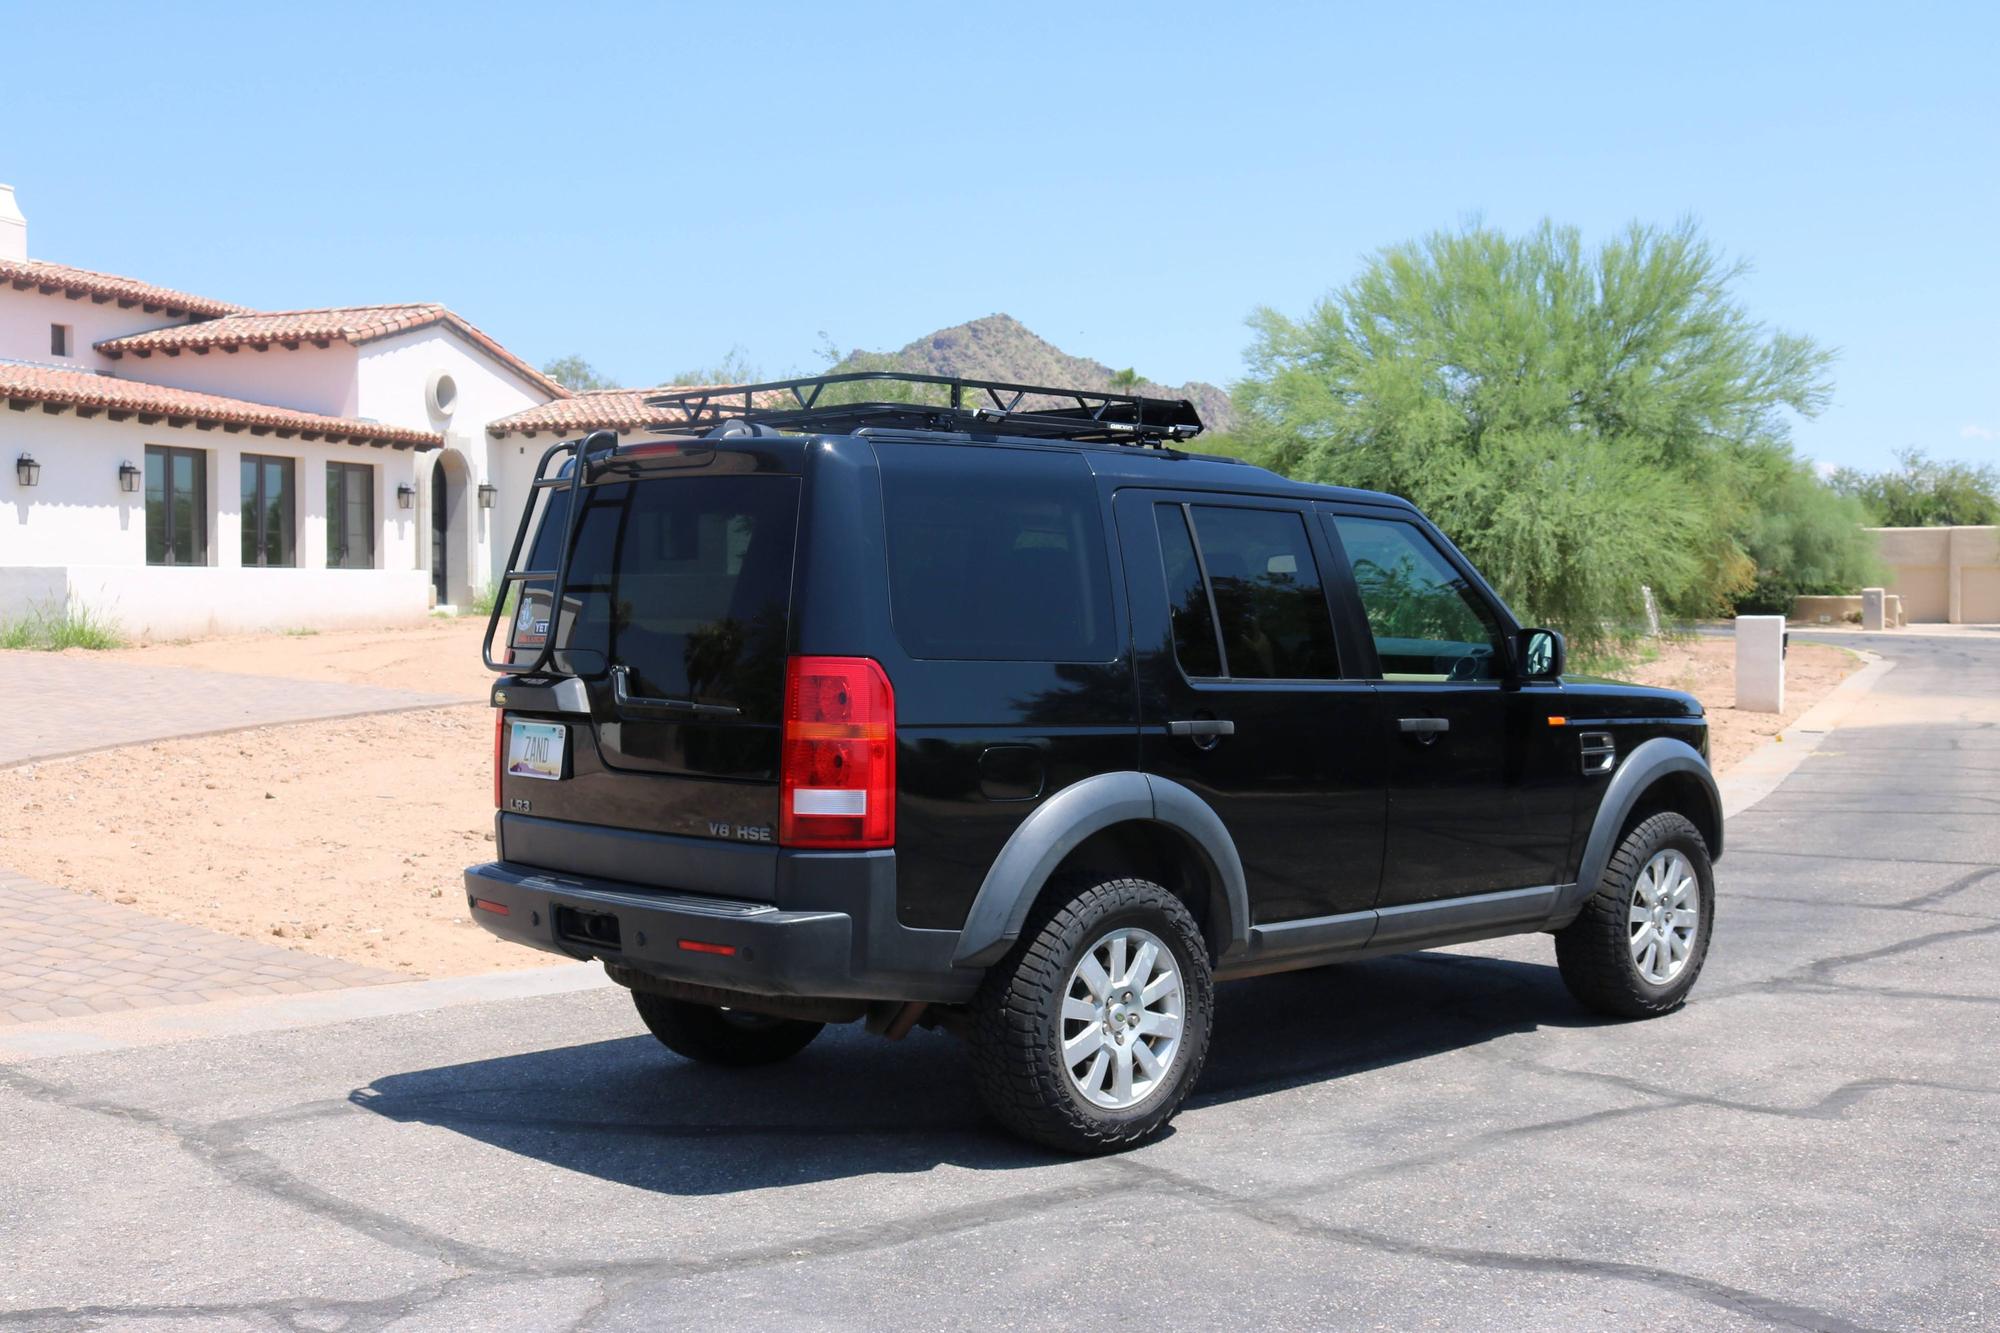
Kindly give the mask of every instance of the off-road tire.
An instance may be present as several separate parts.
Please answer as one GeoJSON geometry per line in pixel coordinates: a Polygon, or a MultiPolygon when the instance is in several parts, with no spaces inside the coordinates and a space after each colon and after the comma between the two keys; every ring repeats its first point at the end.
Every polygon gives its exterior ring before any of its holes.
{"type": "Polygon", "coordinates": [[[1599,884],[1574,922],[1555,933],[1556,956],[1561,976],[1573,996],[1587,1008],[1612,1017],[1638,1019],[1665,1014],[1683,1005],[1704,964],[1713,926],[1715,890],[1711,864],[1704,837],[1692,822],[1676,812],[1652,815],[1629,830],[1610,859],[1599,884]],[[1666,848],[1680,851],[1692,865],[1698,887],[1700,917],[1685,966],[1670,981],[1660,985],[1643,976],[1633,955],[1630,913],[1636,880],[1651,859],[1666,848]]]}
{"type": "Polygon", "coordinates": [[[631,996],[641,1019],[656,1038],[676,1054],[698,1062],[729,1067],[752,1067],[789,1059],[813,1041],[825,1025],[813,1022],[740,1013],[635,990],[631,996]]]}
{"type": "Polygon", "coordinates": [[[1198,1080],[1207,1051],[1213,1012],[1213,981],[1202,931],[1185,905],[1161,885],[1138,879],[1077,880],[1029,917],[1021,939],[1004,959],[990,969],[971,1005],[970,1041],[977,1086],[990,1112],[1010,1131],[1040,1145],[1073,1154],[1104,1154],[1136,1145],[1165,1127],[1198,1080]],[[1111,932],[1130,925],[1155,935],[1172,953],[1183,983],[1181,1044],[1161,1084],[1132,1107],[1115,1110],[1092,1104],[1075,1086],[1061,1060],[1062,1006],[1071,975],[1084,953],[1111,932]]]}

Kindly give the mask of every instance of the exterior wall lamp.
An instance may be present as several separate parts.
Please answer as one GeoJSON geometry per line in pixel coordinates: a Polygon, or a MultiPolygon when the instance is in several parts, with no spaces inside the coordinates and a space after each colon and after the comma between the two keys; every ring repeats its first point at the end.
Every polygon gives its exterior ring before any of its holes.
{"type": "Polygon", "coordinates": [[[16,468],[17,478],[21,486],[29,488],[38,484],[41,466],[30,454],[23,453],[17,457],[16,468]]]}
{"type": "Polygon", "coordinates": [[[415,488],[408,484],[400,484],[397,489],[397,499],[399,508],[403,510],[410,510],[413,506],[415,494],[415,488]]]}
{"type": "Polygon", "coordinates": [[[497,487],[490,483],[481,483],[477,489],[479,507],[484,510],[491,510],[494,506],[497,495],[497,487]]]}
{"type": "Polygon", "coordinates": [[[118,475],[121,490],[127,493],[134,493],[138,491],[141,469],[127,460],[119,464],[118,475]]]}

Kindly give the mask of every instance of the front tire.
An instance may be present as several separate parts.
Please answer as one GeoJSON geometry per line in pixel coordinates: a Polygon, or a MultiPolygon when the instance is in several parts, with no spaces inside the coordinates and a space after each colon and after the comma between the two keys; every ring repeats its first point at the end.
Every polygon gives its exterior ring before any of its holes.
{"type": "Polygon", "coordinates": [[[1214,989],[1201,929],[1185,905],[1160,885],[1134,878],[1093,883],[1047,912],[1032,917],[1021,941],[988,975],[973,1003],[972,1042],[978,1086],[991,1113],[1015,1134],[1059,1151],[1094,1155],[1139,1144],[1165,1126],[1193,1088],[1208,1052],[1214,989]]]}
{"type": "Polygon", "coordinates": [[[1683,1004],[1703,967],[1712,931],[1715,890],[1708,850],[1700,832],[1684,815],[1668,812],[1652,816],[1630,829],[1612,856],[1601,881],[1575,921],[1555,934],[1560,974],[1573,995],[1589,1009],[1617,1018],[1646,1018],[1670,1012],[1683,1004]]]}
{"type": "Polygon", "coordinates": [[[649,1030],[666,1047],[689,1060],[726,1067],[749,1067],[779,1062],[796,1054],[815,1039],[825,1025],[801,1020],[774,1017],[688,1002],[634,989],[632,996],[636,1009],[649,1030]]]}

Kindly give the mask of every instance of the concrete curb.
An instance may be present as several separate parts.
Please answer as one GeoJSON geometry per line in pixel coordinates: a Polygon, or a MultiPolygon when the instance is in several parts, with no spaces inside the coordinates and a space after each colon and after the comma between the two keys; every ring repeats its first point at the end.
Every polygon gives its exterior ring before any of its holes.
{"type": "Polygon", "coordinates": [[[250,997],[195,1005],[118,1012],[0,1028],[0,1065],[58,1056],[88,1054],[209,1037],[234,1036],[321,1026],[362,1019],[432,1010],[460,1005],[588,990],[613,985],[600,968],[590,964],[568,963],[538,969],[361,987],[281,997],[250,997]]]}
{"type": "Polygon", "coordinates": [[[1896,665],[1894,661],[1863,650],[1855,650],[1867,660],[1866,664],[1762,747],[1733,766],[1718,778],[1726,820],[1749,810],[1778,787],[1799,766],[1896,665]]]}

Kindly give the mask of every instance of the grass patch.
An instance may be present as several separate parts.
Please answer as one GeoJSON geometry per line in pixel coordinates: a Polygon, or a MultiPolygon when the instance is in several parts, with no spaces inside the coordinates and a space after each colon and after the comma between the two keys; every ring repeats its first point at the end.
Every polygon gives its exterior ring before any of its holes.
{"type": "Polygon", "coordinates": [[[491,615],[495,607],[497,596],[497,584],[487,584],[478,589],[468,605],[460,614],[487,617],[491,615]]]}
{"type": "Polygon", "coordinates": [[[112,622],[80,603],[66,603],[60,607],[38,606],[17,617],[0,621],[0,648],[20,650],[58,651],[71,648],[105,650],[123,647],[125,641],[112,622]]]}
{"type": "Polygon", "coordinates": [[[296,627],[283,630],[283,634],[288,637],[309,637],[319,635],[320,629],[310,627],[296,627]]]}

